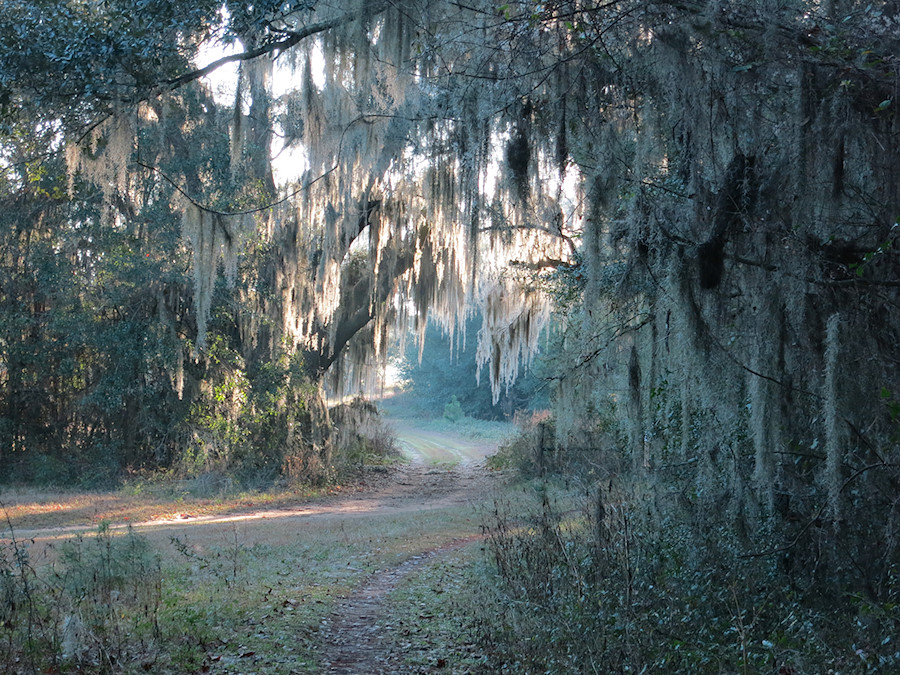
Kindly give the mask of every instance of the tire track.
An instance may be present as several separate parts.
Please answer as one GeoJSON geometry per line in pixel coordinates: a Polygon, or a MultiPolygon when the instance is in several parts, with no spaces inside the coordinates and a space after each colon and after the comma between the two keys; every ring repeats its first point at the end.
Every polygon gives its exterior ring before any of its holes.
{"type": "Polygon", "coordinates": [[[415,672],[403,664],[403,654],[392,649],[392,642],[389,637],[392,627],[385,622],[386,616],[384,604],[389,594],[423,565],[444,554],[483,539],[483,535],[473,535],[411,557],[399,565],[374,574],[366,584],[339,603],[334,612],[320,624],[320,633],[324,638],[323,672],[336,675],[372,675],[378,673],[394,673],[415,672]]]}

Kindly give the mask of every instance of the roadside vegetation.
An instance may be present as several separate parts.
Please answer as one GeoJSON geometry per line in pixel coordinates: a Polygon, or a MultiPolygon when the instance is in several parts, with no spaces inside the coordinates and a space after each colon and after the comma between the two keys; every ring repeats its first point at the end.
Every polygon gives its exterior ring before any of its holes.
{"type": "Polygon", "coordinates": [[[543,419],[504,447],[492,460],[495,464],[514,468],[519,478],[515,504],[501,496],[484,516],[486,558],[467,614],[475,612],[480,650],[487,655],[487,672],[521,673],[624,672],[813,674],[818,673],[891,673],[900,670],[897,631],[900,619],[896,570],[892,570],[884,599],[875,599],[846,581],[839,594],[817,579],[820,570],[795,568],[792,546],[757,549],[735,524],[740,515],[730,508],[703,508],[703,496],[683,468],[672,467],[668,492],[651,500],[653,483],[624,471],[612,437],[605,453],[601,444],[591,452],[569,453],[557,448],[539,427],[553,422],[543,419]]]}
{"type": "MultiPolygon", "coordinates": [[[[190,494],[191,482],[161,477],[137,479],[114,492],[56,492],[32,487],[3,491],[6,524],[0,536],[0,673],[244,673],[321,673],[324,654],[320,623],[335,610],[337,600],[351,594],[371,575],[480,532],[480,517],[470,503],[432,510],[370,515],[343,514],[296,523],[284,509],[337,491],[350,498],[373,475],[381,477],[385,461],[397,461],[393,435],[381,435],[391,427],[379,417],[379,434],[346,434],[342,435],[357,459],[344,475],[352,481],[315,488],[285,485],[264,490],[190,494]],[[202,525],[146,524],[147,520],[260,511],[267,517],[202,525]],[[80,535],[67,530],[33,531],[37,528],[74,528],[80,535]],[[391,443],[362,443],[371,436],[391,443]]],[[[480,663],[475,633],[463,640],[456,626],[469,605],[471,562],[480,555],[480,541],[436,558],[400,587],[388,610],[391,637],[413,668],[449,664],[447,672],[468,672],[480,663]]],[[[449,431],[478,444],[494,443],[510,425],[463,418],[455,422],[436,420],[425,423],[423,439],[440,438],[449,431]]],[[[355,401],[338,414],[344,423],[366,411],[370,405],[355,401]]],[[[390,423],[409,423],[398,415],[390,423]]]]}
{"type": "Polygon", "coordinates": [[[0,560],[0,673],[88,672],[93,673],[182,673],[231,672],[277,673],[320,672],[321,644],[318,635],[320,622],[333,610],[336,599],[348,594],[369,575],[478,530],[477,517],[465,506],[384,517],[351,516],[338,520],[321,519],[304,523],[301,536],[286,536],[285,523],[276,517],[210,528],[181,528],[174,536],[171,530],[112,532],[108,527],[58,543],[39,546],[15,538],[15,529],[7,529],[0,538],[2,553],[0,560]]]}
{"type": "Polygon", "coordinates": [[[65,526],[95,527],[105,523],[124,523],[175,518],[181,516],[219,515],[256,508],[278,508],[325,496],[359,484],[370,474],[400,460],[401,456],[390,426],[373,405],[360,398],[334,407],[329,413],[337,428],[329,441],[329,467],[314,480],[304,473],[302,463],[292,464],[290,456],[285,458],[285,471],[273,474],[264,468],[255,473],[248,470],[246,464],[233,464],[223,457],[197,457],[188,465],[182,463],[168,470],[159,469],[136,472],[111,479],[88,490],[72,489],[61,481],[1,485],[0,506],[18,529],[65,526]]]}

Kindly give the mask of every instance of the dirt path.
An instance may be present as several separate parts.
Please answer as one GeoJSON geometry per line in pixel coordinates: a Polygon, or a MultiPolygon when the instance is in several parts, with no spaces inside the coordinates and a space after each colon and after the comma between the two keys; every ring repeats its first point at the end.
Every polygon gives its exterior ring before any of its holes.
{"type": "MultiPolygon", "coordinates": [[[[415,574],[421,566],[447,552],[458,549],[480,539],[480,535],[474,534],[413,556],[399,565],[375,573],[367,583],[339,603],[333,613],[322,621],[319,632],[324,642],[323,665],[326,673],[368,675],[375,673],[392,673],[415,672],[403,666],[403,654],[391,649],[389,636],[392,626],[388,624],[384,605],[387,598],[405,579],[415,574]]],[[[388,502],[396,500],[394,508],[413,508],[418,510],[480,500],[486,494],[490,481],[484,467],[484,460],[497,446],[402,424],[397,426],[398,440],[410,463],[388,490],[388,502]]]]}
{"type": "MultiPolygon", "coordinates": [[[[139,522],[109,524],[109,530],[116,531],[132,527],[146,535],[154,531],[167,532],[204,525],[210,526],[278,519],[327,519],[350,515],[382,516],[437,509],[470,502],[474,496],[484,494],[495,480],[484,470],[484,459],[497,449],[497,442],[470,439],[452,432],[424,430],[416,427],[414,421],[395,419],[394,424],[405,463],[382,473],[373,473],[359,492],[346,495],[341,494],[309,503],[283,507],[254,509],[223,515],[194,515],[188,511],[169,518],[162,518],[139,522]]],[[[96,526],[73,525],[69,526],[26,529],[16,527],[15,534],[19,540],[30,540],[38,544],[62,539],[81,533],[96,532],[96,526]]]]}
{"type": "Polygon", "coordinates": [[[445,553],[461,548],[483,537],[476,535],[456,540],[442,546],[412,557],[399,565],[377,573],[362,587],[339,603],[335,611],[322,622],[319,633],[324,639],[323,665],[326,673],[364,675],[370,675],[374,673],[393,673],[416,672],[403,666],[403,654],[392,648],[388,633],[394,628],[386,622],[388,618],[384,606],[385,600],[405,579],[415,574],[420,566],[445,553]]]}
{"type": "MultiPolygon", "coordinates": [[[[424,430],[407,421],[394,422],[405,462],[392,470],[373,474],[362,491],[334,496],[321,501],[273,509],[259,509],[227,515],[193,517],[187,513],[178,518],[130,524],[145,537],[163,547],[174,537],[189,537],[192,544],[200,549],[223,540],[239,523],[242,547],[303,537],[312,528],[341,536],[381,519],[394,523],[405,540],[402,553],[381,568],[363,577],[356,587],[337,599],[329,614],[322,620],[317,632],[323,672],[369,674],[418,672],[403,664],[404,656],[399,647],[391,650],[391,623],[385,602],[398,585],[422,571],[423,566],[480,538],[477,523],[464,529],[448,530],[441,515],[423,541],[421,521],[437,509],[458,507],[467,510],[469,506],[483,502],[496,486],[499,478],[485,469],[485,458],[496,449],[497,441],[475,440],[447,431],[424,430]]],[[[30,540],[34,551],[70,536],[91,531],[83,526],[15,531],[18,540],[30,540]]],[[[125,524],[112,524],[110,530],[125,528],[125,524]]]]}

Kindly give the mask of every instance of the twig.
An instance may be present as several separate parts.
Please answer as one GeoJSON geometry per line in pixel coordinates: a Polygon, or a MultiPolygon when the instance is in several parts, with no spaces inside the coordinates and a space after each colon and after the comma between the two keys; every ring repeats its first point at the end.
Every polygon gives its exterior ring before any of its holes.
{"type": "MultiPolygon", "coordinates": [[[[798,544],[801,538],[821,517],[828,506],[827,500],[821,506],[814,515],[801,529],[790,543],[779,547],[760,552],[744,554],[739,557],[743,559],[766,557],[791,550],[798,544]]],[[[838,493],[842,493],[848,486],[852,482],[858,477],[871,470],[879,468],[899,468],[900,464],[882,462],[877,464],[869,465],[858,470],[851,475],[842,485],[838,493]]]]}

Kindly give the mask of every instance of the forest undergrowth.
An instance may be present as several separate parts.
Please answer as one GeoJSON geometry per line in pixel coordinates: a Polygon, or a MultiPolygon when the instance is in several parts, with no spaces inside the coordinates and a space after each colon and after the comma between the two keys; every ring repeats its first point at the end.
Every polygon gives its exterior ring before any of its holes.
{"type": "Polygon", "coordinates": [[[608,450],[569,454],[541,445],[540,424],[553,424],[546,419],[503,448],[494,461],[517,469],[521,491],[515,505],[499,498],[483,518],[487,539],[486,582],[479,584],[478,623],[483,648],[490,657],[490,672],[525,673],[772,673],[778,675],[833,673],[891,673],[900,670],[900,650],[895,639],[900,618],[896,569],[892,574],[886,599],[874,600],[850,584],[803,583],[804,574],[792,569],[792,545],[752,548],[747,533],[738,527],[742,516],[722,502],[717,509],[706,509],[687,473],[691,465],[671,468],[666,491],[654,490],[650,478],[635,479],[608,450]]]}

